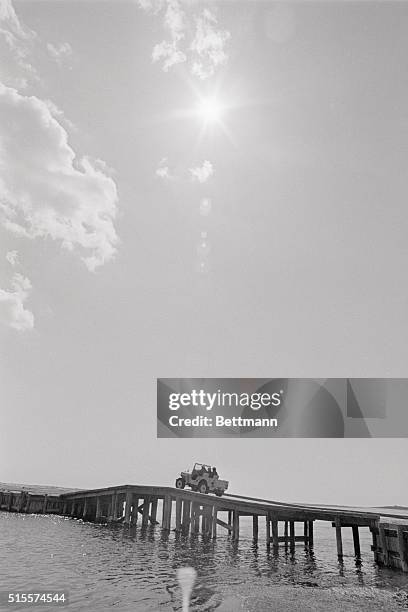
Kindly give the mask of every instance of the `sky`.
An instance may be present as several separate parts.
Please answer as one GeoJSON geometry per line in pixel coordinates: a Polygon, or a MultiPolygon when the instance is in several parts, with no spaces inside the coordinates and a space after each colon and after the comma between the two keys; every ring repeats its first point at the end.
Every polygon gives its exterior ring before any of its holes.
{"type": "Polygon", "coordinates": [[[406,159],[408,131],[408,5],[398,2],[210,2],[173,0],[37,1],[0,0],[0,480],[91,488],[123,483],[172,485],[178,473],[197,461],[215,464],[233,492],[282,500],[346,504],[408,504],[403,470],[408,452],[407,439],[156,440],[156,377],[405,377],[408,360],[406,159]]]}

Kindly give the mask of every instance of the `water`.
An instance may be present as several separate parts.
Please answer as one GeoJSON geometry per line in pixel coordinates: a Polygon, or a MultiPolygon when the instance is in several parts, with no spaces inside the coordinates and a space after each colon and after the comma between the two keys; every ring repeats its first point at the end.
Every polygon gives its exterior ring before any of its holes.
{"type": "MultiPolygon", "coordinates": [[[[361,529],[362,564],[355,563],[350,529],[344,529],[344,563],[340,565],[337,561],[334,530],[329,523],[315,523],[315,553],[309,554],[300,543],[293,556],[281,546],[278,555],[267,551],[264,541],[263,521],[260,520],[259,546],[253,546],[251,535],[252,519],[241,518],[241,536],[237,545],[227,538],[225,530],[220,526],[218,541],[203,541],[202,537],[187,538],[161,532],[160,527],[128,529],[120,526],[109,527],[56,516],[29,515],[0,512],[0,590],[47,589],[54,585],[64,586],[70,593],[70,604],[67,610],[89,610],[93,612],[118,611],[181,611],[181,593],[176,580],[176,569],[181,566],[194,566],[199,576],[192,593],[191,611],[289,611],[388,610],[408,610],[408,574],[376,567],[370,550],[371,536],[368,529],[361,529]]],[[[56,609],[52,605],[32,608],[35,610],[56,609]]]]}

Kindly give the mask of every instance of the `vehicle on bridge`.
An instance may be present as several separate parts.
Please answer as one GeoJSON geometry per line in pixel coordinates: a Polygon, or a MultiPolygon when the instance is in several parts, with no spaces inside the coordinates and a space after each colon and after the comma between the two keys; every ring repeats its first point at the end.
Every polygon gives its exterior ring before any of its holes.
{"type": "Polygon", "coordinates": [[[177,478],[175,485],[177,489],[183,489],[187,486],[196,492],[205,493],[203,494],[214,493],[218,496],[222,496],[228,487],[228,481],[220,479],[218,474],[216,468],[206,464],[199,463],[195,463],[191,472],[187,471],[181,472],[180,477],[177,478]]]}

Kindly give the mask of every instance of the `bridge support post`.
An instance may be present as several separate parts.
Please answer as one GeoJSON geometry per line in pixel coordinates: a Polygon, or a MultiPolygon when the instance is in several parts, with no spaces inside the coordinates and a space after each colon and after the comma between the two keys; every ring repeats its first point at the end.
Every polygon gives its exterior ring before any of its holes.
{"type": "Polygon", "coordinates": [[[404,537],[404,530],[406,530],[406,526],[397,525],[396,527],[397,535],[397,539],[398,551],[401,563],[401,568],[404,572],[408,572],[408,543],[404,537]]]}
{"type": "Polygon", "coordinates": [[[253,528],[253,541],[257,543],[258,541],[258,532],[259,528],[258,521],[258,515],[254,515],[252,516],[253,528]]]}
{"type": "Polygon", "coordinates": [[[193,502],[192,504],[191,513],[191,529],[192,533],[197,534],[199,533],[200,527],[200,506],[197,502],[193,502]]]}
{"type": "MultiPolygon", "coordinates": [[[[150,499],[146,496],[143,501],[142,522],[142,527],[146,527],[148,524],[149,517],[150,499]]],[[[164,520],[164,503],[163,505],[163,522],[164,520]]]]}
{"type": "Polygon", "coordinates": [[[314,542],[314,526],[313,521],[308,521],[308,544],[310,548],[313,548],[314,542]]]}
{"type": "Polygon", "coordinates": [[[304,521],[304,542],[305,546],[308,546],[308,521],[304,521]]]}
{"type": "Polygon", "coordinates": [[[218,510],[216,506],[213,507],[212,523],[212,527],[211,534],[213,539],[216,539],[217,537],[217,520],[218,510]]]}
{"type": "Polygon", "coordinates": [[[231,530],[229,530],[229,534],[232,534],[232,520],[233,514],[232,510],[229,510],[228,513],[228,524],[230,528],[231,526],[231,530]]]}
{"type": "Polygon", "coordinates": [[[288,545],[288,537],[289,539],[288,532],[288,521],[285,521],[284,526],[284,530],[285,546],[287,549],[288,545]]]}
{"type": "Polygon", "coordinates": [[[266,546],[268,547],[270,546],[271,536],[271,522],[270,517],[268,514],[266,517],[266,546]]]}
{"type": "Polygon", "coordinates": [[[289,522],[290,534],[290,547],[292,551],[295,549],[295,521],[291,521],[289,522]]]}
{"type": "MultiPolygon", "coordinates": [[[[100,496],[97,496],[96,499],[96,505],[95,522],[99,522],[100,521],[101,513],[101,500],[100,496]]],[[[72,502],[72,506],[71,515],[73,515],[74,502],[72,502]]]]}
{"type": "Polygon", "coordinates": [[[336,517],[335,522],[336,535],[337,549],[338,558],[341,559],[343,556],[342,535],[341,528],[341,523],[340,519],[336,517]]]}
{"type": "Polygon", "coordinates": [[[385,533],[385,528],[380,522],[379,525],[379,536],[380,544],[382,551],[382,564],[386,567],[390,565],[390,557],[388,548],[387,537],[385,533]]]}
{"type": "Polygon", "coordinates": [[[132,504],[131,519],[130,523],[132,527],[136,525],[137,524],[138,512],[138,507],[139,501],[138,497],[133,494],[132,497],[132,504]]]}
{"type": "Polygon", "coordinates": [[[184,499],[183,501],[182,522],[182,531],[183,535],[188,535],[190,530],[191,514],[191,502],[188,500],[184,499]]]}
{"type": "Polygon", "coordinates": [[[126,525],[130,525],[131,519],[131,515],[132,499],[133,495],[131,490],[126,491],[125,508],[125,513],[124,524],[126,525]]]}
{"type": "Polygon", "coordinates": [[[235,510],[233,512],[233,526],[232,524],[233,529],[232,534],[233,540],[238,541],[239,539],[239,528],[240,516],[239,511],[235,510]]]}
{"type": "Polygon", "coordinates": [[[82,515],[82,519],[85,520],[86,520],[86,518],[88,510],[88,498],[85,497],[84,500],[82,515]]]}
{"type": "MultiPolygon", "coordinates": [[[[172,504],[172,500],[170,496],[166,495],[164,498],[162,516],[162,528],[167,531],[169,531],[171,526],[171,518],[172,504]]],[[[145,500],[145,504],[146,502],[148,500],[145,500]]]]}
{"type": "MultiPolygon", "coordinates": [[[[175,518],[175,530],[176,532],[180,532],[182,528],[182,523],[181,519],[182,515],[182,498],[180,497],[176,497],[175,518]]],[[[195,511],[195,507],[194,509],[195,504],[193,502],[192,512],[192,516],[195,511]]]]}
{"type": "Polygon", "coordinates": [[[150,519],[151,524],[153,525],[157,524],[157,512],[158,500],[156,496],[155,498],[153,498],[151,502],[150,519]]]}
{"type": "Polygon", "coordinates": [[[42,513],[45,514],[47,510],[47,506],[48,496],[49,495],[45,494],[44,497],[42,509],[42,513]]]}
{"type": "Polygon", "coordinates": [[[279,540],[278,521],[276,520],[272,520],[272,539],[273,547],[275,551],[279,548],[279,540]]]}
{"type": "Polygon", "coordinates": [[[359,533],[359,529],[358,525],[353,525],[352,528],[354,551],[356,557],[359,558],[361,557],[360,542],[359,533]]]}

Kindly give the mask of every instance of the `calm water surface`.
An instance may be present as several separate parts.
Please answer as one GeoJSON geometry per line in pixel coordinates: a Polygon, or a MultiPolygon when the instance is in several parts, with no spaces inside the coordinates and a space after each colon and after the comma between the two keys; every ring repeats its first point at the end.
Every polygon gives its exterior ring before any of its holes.
{"type": "MultiPolygon", "coordinates": [[[[251,537],[252,522],[242,519],[242,534],[238,544],[232,543],[220,526],[217,542],[204,541],[202,537],[186,538],[161,532],[160,527],[127,529],[120,526],[110,527],[59,517],[0,512],[0,590],[47,589],[54,585],[64,586],[70,593],[70,605],[60,610],[125,611],[181,611],[180,591],[175,576],[176,568],[187,565],[195,567],[198,573],[191,604],[191,611],[216,611],[319,610],[408,610],[408,574],[376,568],[370,548],[371,538],[368,529],[361,529],[362,564],[354,562],[351,530],[344,529],[344,564],[337,563],[334,531],[329,523],[315,523],[315,546],[313,554],[307,553],[302,545],[297,545],[294,556],[281,548],[278,555],[267,551],[264,542],[263,521],[260,521],[259,545],[254,547],[251,537]]],[[[53,609],[36,606],[33,610],[53,609]]]]}

